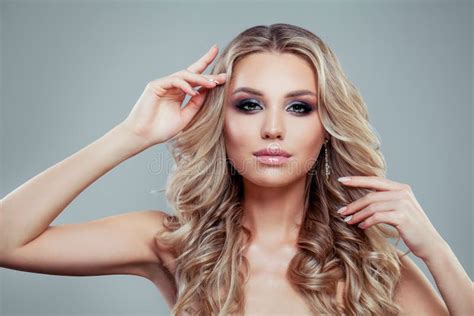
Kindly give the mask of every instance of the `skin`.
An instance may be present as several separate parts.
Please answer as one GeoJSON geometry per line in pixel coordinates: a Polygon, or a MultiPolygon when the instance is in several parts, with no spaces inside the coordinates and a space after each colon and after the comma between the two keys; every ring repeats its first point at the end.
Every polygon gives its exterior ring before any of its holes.
{"type": "MultiPolygon", "coordinates": [[[[228,158],[243,178],[244,199],[243,201],[244,215],[242,225],[249,228],[256,237],[252,240],[247,254],[251,264],[259,273],[255,273],[248,290],[250,297],[259,295],[267,290],[273,290],[273,284],[282,284],[285,275],[284,272],[295,251],[298,229],[303,217],[304,187],[306,174],[315,160],[327,136],[317,110],[316,95],[305,95],[297,98],[284,98],[290,91],[306,89],[316,94],[316,78],[311,66],[302,58],[292,54],[258,53],[244,57],[234,67],[232,78],[230,78],[228,95],[226,95],[224,133],[228,158]],[[274,146],[285,150],[292,155],[287,163],[279,166],[262,165],[256,161],[253,152],[274,146]],[[291,111],[298,110],[290,106],[290,103],[304,101],[313,108],[313,111],[302,115],[291,111]],[[244,86],[259,90],[262,95],[256,95],[248,92],[233,92],[244,86]],[[272,289],[260,288],[264,283],[258,276],[264,275],[272,289]],[[254,103],[241,103],[251,98],[254,103]],[[240,110],[237,105],[242,105],[247,112],[240,110]]],[[[404,315],[463,315],[473,310],[471,297],[473,293],[473,284],[449,247],[433,226],[417,201],[409,185],[378,177],[350,176],[348,181],[341,181],[341,185],[373,188],[375,191],[351,203],[339,211],[348,225],[359,225],[362,230],[380,222],[396,227],[402,239],[414,255],[425,261],[437,284],[445,303],[434,290],[419,268],[406,256],[402,258],[402,279],[397,288],[394,299],[402,308],[404,315]]],[[[267,308],[278,305],[275,300],[268,302],[267,308]]],[[[338,288],[338,296],[340,300],[342,287],[338,288]]],[[[291,296],[291,289],[283,295],[291,296]]]]}
{"type": "MultiPolygon", "coordinates": [[[[160,243],[155,247],[155,235],[161,228],[166,212],[155,210],[132,212],[81,223],[52,225],[52,221],[86,188],[107,172],[125,160],[174,135],[189,122],[201,107],[208,90],[227,81],[226,76],[201,75],[217,55],[217,46],[213,46],[209,51],[184,70],[153,81],[148,84],[126,120],[89,145],[34,177],[8,194],[0,200],[0,233],[0,267],[37,273],[74,276],[128,274],[147,278],[158,287],[171,308],[175,301],[174,275],[176,270],[173,251],[160,243]],[[186,93],[193,96],[184,108],[179,108],[186,93]],[[193,88],[200,85],[199,95],[193,88]]],[[[295,253],[296,228],[301,221],[303,196],[302,179],[322,146],[324,131],[316,112],[301,118],[286,110],[292,100],[281,97],[288,91],[316,86],[308,65],[293,56],[267,54],[249,56],[236,66],[231,83],[234,88],[244,84],[265,92],[254,114],[236,113],[227,103],[225,127],[228,155],[244,177],[245,197],[245,224],[257,236],[248,253],[251,269],[250,286],[244,290],[248,296],[248,311],[276,311],[296,315],[311,315],[298,295],[287,284],[284,273],[288,263],[295,253]],[[271,143],[278,144],[292,155],[292,167],[245,166],[246,162],[255,160],[251,153],[271,143]]],[[[379,222],[397,227],[405,243],[415,255],[423,259],[433,276],[444,300],[439,297],[419,268],[406,256],[402,258],[402,277],[393,299],[404,309],[403,315],[474,315],[472,283],[451,249],[432,226],[409,186],[388,179],[355,176],[340,185],[367,187],[375,191],[347,205],[348,226],[364,222],[363,230],[379,222]]],[[[341,286],[336,297],[341,302],[341,286]]]]}
{"type": "Polygon", "coordinates": [[[292,54],[259,53],[247,56],[238,62],[235,66],[226,98],[224,132],[228,158],[243,177],[244,187],[244,210],[243,225],[247,227],[254,233],[256,244],[271,246],[291,245],[295,243],[299,225],[302,221],[305,183],[305,177],[318,155],[326,134],[317,110],[316,83],[315,73],[307,62],[301,58],[292,54]],[[265,148],[277,147],[292,155],[286,164],[278,166],[270,166],[257,162],[253,152],[265,148]],[[232,93],[240,87],[249,87],[263,92],[263,97],[247,92],[232,93]],[[315,93],[296,97],[285,98],[286,93],[304,89],[315,93]],[[251,98],[255,104],[247,103],[245,108],[250,111],[245,112],[235,107],[239,102],[251,98]],[[308,113],[298,113],[304,110],[300,102],[306,102],[313,110],[308,113]]]}
{"type": "Polygon", "coordinates": [[[244,187],[244,213],[242,224],[252,231],[254,237],[245,255],[250,262],[251,276],[246,288],[247,302],[247,310],[250,314],[265,311],[273,311],[285,314],[312,315],[301,298],[291,287],[285,277],[289,262],[296,253],[296,243],[299,226],[302,220],[305,195],[305,180],[308,171],[314,163],[324,142],[326,134],[317,110],[316,81],[315,73],[306,61],[292,54],[259,53],[246,56],[235,65],[226,98],[224,129],[224,134],[228,158],[243,177],[244,187]],[[252,152],[266,148],[280,148],[292,155],[286,164],[278,166],[265,165],[258,162],[252,152]],[[286,94],[297,90],[309,90],[311,94],[288,98],[286,94]],[[248,92],[233,92],[241,87],[250,87],[260,91],[262,95],[258,95],[248,92]],[[249,98],[255,103],[246,103],[244,107],[248,113],[236,107],[249,98]],[[272,293],[271,297],[262,293],[272,293]],[[306,103],[307,109],[301,102],[306,103]],[[275,302],[287,302],[281,304],[275,302]]]}
{"type": "Polygon", "coordinates": [[[402,270],[402,282],[397,293],[396,299],[412,313],[428,313],[432,315],[472,315],[474,311],[474,306],[472,298],[474,294],[474,285],[451,249],[447,243],[432,225],[424,210],[417,200],[410,185],[375,176],[351,176],[338,179],[344,185],[350,187],[362,187],[376,190],[343,207],[339,211],[349,225],[358,225],[361,229],[366,229],[376,224],[388,224],[396,228],[405,244],[413,254],[423,260],[430,271],[444,300],[445,305],[435,293],[421,272],[410,259],[406,258],[401,261],[405,267],[402,270]]]}

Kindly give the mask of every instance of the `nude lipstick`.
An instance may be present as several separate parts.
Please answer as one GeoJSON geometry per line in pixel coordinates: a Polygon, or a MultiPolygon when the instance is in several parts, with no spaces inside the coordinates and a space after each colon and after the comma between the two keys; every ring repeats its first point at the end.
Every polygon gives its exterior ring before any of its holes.
{"type": "Polygon", "coordinates": [[[287,162],[289,158],[291,155],[285,151],[281,149],[277,148],[267,148],[260,150],[253,153],[257,160],[258,161],[265,164],[272,165],[281,165],[287,162]]]}

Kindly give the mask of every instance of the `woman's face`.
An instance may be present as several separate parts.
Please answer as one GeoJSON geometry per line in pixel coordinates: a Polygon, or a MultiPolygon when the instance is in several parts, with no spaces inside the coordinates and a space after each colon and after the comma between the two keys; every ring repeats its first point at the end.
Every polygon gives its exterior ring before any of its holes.
{"type": "Polygon", "coordinates": [[[247,180],[258,185],[270,187],[276,187],[286,185],[305,176],[316,160],[321,147],[324,141],[325,133],[317,110],[316,77],[310,65],[303,59],[293,54],[257,53],[246,56],[234,65],[232,77],[230,81],[225,109],[224,134],[228,158],[236,170],[247,180]],[[281,163],[274,159],[257,158],[253,153],[262,149],[277,150],[283,150],[291,155],[286,162],[281,163]],[[304,89],[306,93],[296,96],[286,96],[287,94],[304,89]]]}

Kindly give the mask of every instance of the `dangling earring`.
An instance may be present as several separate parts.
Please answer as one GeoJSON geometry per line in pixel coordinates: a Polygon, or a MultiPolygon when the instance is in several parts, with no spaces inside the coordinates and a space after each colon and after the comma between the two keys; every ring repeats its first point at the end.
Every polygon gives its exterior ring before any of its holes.
{"type": "Polygon", "coordinates": [[[328,139],[326,139],[324,144],[325,148],[325,172],[326,180],[330,179],[329,178],[330,172],[328,160],[328,152],[327,147],[328,139]]]}

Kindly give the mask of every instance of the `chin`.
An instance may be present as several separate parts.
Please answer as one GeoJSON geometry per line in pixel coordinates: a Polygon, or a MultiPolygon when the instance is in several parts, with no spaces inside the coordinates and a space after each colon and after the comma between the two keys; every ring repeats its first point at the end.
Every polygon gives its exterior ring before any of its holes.
{"type": "Polygon", "coordinates": [[[296,180],[295,175],[285,172],[281,169],[272,170],[262,170],[244,174],[242,176],[244,179],[256,185],[264,187],[280,187],[285,186],[296,180]]]}

